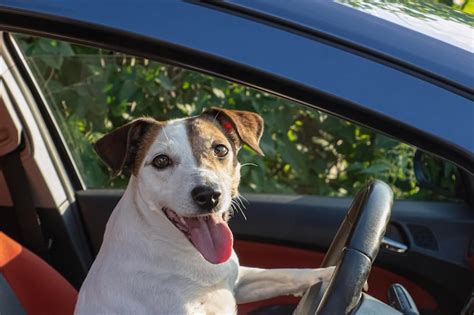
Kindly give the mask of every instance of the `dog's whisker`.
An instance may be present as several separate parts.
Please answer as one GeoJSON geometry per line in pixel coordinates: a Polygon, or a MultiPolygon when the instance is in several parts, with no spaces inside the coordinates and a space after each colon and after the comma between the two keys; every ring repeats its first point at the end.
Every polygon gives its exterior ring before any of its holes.
{"type": "Polygon", "coordinates": [[[242,208],[240,212],[241,213],[245,220],[246,222],[247,220],[247,218],[244,211],[243,210],[242,208]]]}
{"type": "Polygon", "coordinates": [[[240,202],[238,203],[244,208],[246,208],[246,204],[242,198],[241,196],[237,196],[236,201],[240,202]]]}
{"type": "Polygon", "coordinates": [[[232,204],[231,204],[229,209],[228,212],[230,217],[232,217],[234,215],[235,211],[235,210],[232,204]]]}
{"type": "Polygon", "coordinates": [[[237,213],[237,209],[236,209],[234,204],[231,204],[230,211],[232,217],[235,213],[236,211],[237,213]]]}
{"type": "Polygon", "coordinates": [[[237,205],[237,204],[236,200],[232,199],[231,202],[231,206],[237,207],[234,209],[237,210],[238,210],[237,205]]]}
{"type": "Polygon", "coordinates": [[[235,199],[237,203],[238,203],[240,207],[238,208],[245,208],[245,205],[241,199],[237,197],[236,199],[235,199]]]}
{"type": "Polygon", "coordinates": [[[231,204],[229,211],[230,216],[233,217],[236,211],[237,212],[237,210],[236,210],[234,204],[231,204]]]}
{"type": "Polygon", "coordinates": [[[234,199],[233,201],[232,199],[231,204],[233,207],[233,208],[236,212],[240,212],[241,210],[239,205],[234,199]]]}
{"type": "Polygon", "coordinates": [[[169,145],[169,141],[167,142],[160,141],[156,141],[156,144],[161,144],[167,146],[169,145]]]}
{"type": "Polygon", "coordinates": [[[248,162],[249,163],[244,163],[240,165],[241,167],[248,166],[253,166],[258,167],[259,165],[254,163],[248,162]]]}
{"type": "Polygon", "coordinates": [[[247,218],[244,212],[244,205],[240,202],[239,201],[238,196],[237,198],[232,200],[232,205],[234,205],[238,210],[239,214],[240,212],[246,221],[247,221],[247,218]]]}
{"type": "Polygon", "coordinates": [[[215,116],[214,117],[213,123],[215,123],[216,122],[218,117],[220,113],[221,112],[217,112],[215,116]]]}
{"type": "Polygon", "coordinates": [[[249,203],[248,199],[244,196],[240,194],[238,194],[237,198],[239,198],[239,199],[244,201],[248,204],[249,203]]]}
{"type": "Polygon", "coordinates": [[[170,140],[167,134],[166,129],[167,128],[163,128],[160,130],[162,130],[164,135],[168,142],[170,141],[170,140]]]}
{"type": "Polygon", "coordinates": [[[237,200],[235,200],[233,201],[235,205],[239,211],[240,212],[241,211],[241,207],[240,202],[239,204],[237,200]]]}
{"type": "Polygon", "coordinates": [[[243,210],[246,209],[246,205],[250,202],[242,195],[240,194],[237,195],[237,200],[239,200],[239,202],[240,202],[242,206],[242,210],[241,210],[243,217],[244,215],[245,220],[247,220],[246,216],[243,210]]]}

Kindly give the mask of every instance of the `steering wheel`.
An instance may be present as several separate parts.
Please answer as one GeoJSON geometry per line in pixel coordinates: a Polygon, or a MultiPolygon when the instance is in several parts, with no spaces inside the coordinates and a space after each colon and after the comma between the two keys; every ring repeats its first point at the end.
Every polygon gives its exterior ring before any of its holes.
{"type": "Polygon", "coordinates": [[[329,283],[318,283],[308,289],[296,309],[294,314],[315,314],[319,315],[340,314],[350,314],[356,310],[361,298],[362,289],[369,275],[372,264],[376,257],[390,217],[393,200],[393,193],[390,187],[382,181],[372,180],[357,193],[320,267],[337,266],[329,283]]]}

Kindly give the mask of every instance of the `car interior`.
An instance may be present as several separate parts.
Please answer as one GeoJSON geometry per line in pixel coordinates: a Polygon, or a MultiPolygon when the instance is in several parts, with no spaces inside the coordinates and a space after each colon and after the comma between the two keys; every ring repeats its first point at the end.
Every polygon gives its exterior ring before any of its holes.
{"type": "MultiPolygon", "coordinates": [[[[127,176],[112,177],[106,167],[93,152],[92,145],[101,135],[142,114],[165,119],[198,114],[204,107],[219,106],[255,111],[265,117],[265,133],[261,143],[266,155],[263,159],[244,148],[240,156],[243,166],[240,205],[230,223],[235,239],[234,247],[242,265],[266,268],[313,268],[339,263],[333,252],[354,245],[357,224],[342,227],[351,215],[368,224],[380,225],[380,237],[365,239],[374,260],[369,274],[367,295],[393,306],[398,292],[406,292],[421,314],[459,314],[473,296],[474,242],[473,181],[465,170],[385,134],[287,99],[283,90],[277,96],[246,86],[244,82],[234,83],[205,73],[117,52],[52,39],[20,34],[0,33],[0,296],[0,314],[69,314],[73,312],[78,290],[100,248],[106,224],[127,183],[127,176]],[[371,204],[370,198],[381,198],[390,206],[393,191],[393,206],[384,210],[371,204]],[[362,155],[381,162],[371,163],[358,160],[362,155]]],[[[238,306],[238,314],[290,314],[301,298],[287,296],[238,306]]],[[[306,295],[303,299],[316,300],[315,292],[306,295]]],[[[357,272],[347,267],[347,273],[355,277],[357,272]]],[[[340,287],[351,287],[341,282],[340,287]]]]}

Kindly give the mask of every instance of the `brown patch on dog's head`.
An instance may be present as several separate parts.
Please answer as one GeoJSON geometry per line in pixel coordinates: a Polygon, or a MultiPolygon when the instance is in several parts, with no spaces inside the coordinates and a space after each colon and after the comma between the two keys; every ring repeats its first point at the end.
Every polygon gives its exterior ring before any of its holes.
{"type": "Polygon", "coordinates": [[[201,167],[215,169],[220,165],[222,160],[217,159],[214,153],[214,148],[218,145],[225,145],[229,151],[228,155],[231,159],[232,165],[236,165],[237,161],[236,156],[238,149],[232,141],[226,135],[223,130],[218,124],[214,123],[209,116],[202,115],[197,117],[192,118],[187,121],[188,131],[188,136],[194,156],[198,165],[201,167]]]}
{"type": "Polygon", "coordinates": [[[263,132],[263,119],[257,114],[250,112],[243,111],[227,110],[218,108],[214,108],[204,112],[199,116],[191,118],[187,121],[188,131],[188,137],[190,141],[192,150],[197,163],[201,167],[208,169],[216,170],[231,177],[232,179],[232,198],[237,195],[240,178],[240,167],[238,167],[238,162],[237,155],[242,143],[245,143],[259,154],[264,155],[259,146],[259,142],[263,132]],[[214,150],[219,145],[225,145],[228,149],[228,155],[224,158],[216,158],[214,150]]]}
{"type": "Polygon", "coordinates": [[[94,149],[101,158],[112,170],[115,176],[125,171],[130,171],[137,176],[139,167],[149,147],[156,137],[161,127],[161,123],[151,118],[140,118],[114,130],[97,141],[94,145],[94,149]]]}
{"type": "Polygon", "coordinates": [[[237,158],[238,148],[224,132],[222,128],[207,115],[202,115],[197,117],[189,119],[187,123],[188,129],[188,136],[193,154],[197,164],[201,168],[213,170],[219,173],[228,175],[232,178],[231,196],[234,197],[237,195],[238,187],[240,180],[240,171],[238,167],[238,162],[237,158]],[[228,150],[228,154],[223,158],[216,157],[215,152],[215,148],[219,145],[224,145],[228,150]]]}
{"type": "Polygon", "coordinates": [[[242,143],[246,144],[257,153],[262,156],[265,155],[259,146],[260,140],[263,134],[264,122],[262,117],[254,112],[235,110],[231,110],[214,107],[206,111],[201,115],[209,115],[223,128],[224,132],[228,135],[239,149],[242,143]]]}

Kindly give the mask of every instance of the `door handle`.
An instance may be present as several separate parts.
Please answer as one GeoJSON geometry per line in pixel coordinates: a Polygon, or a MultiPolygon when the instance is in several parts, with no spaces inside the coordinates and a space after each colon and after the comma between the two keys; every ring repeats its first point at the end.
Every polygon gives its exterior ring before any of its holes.
{"type": "Polygon", "coordinates": [[[404,253],[408,250],[408,246],[405,244],[401,242],[397,241],[394,240],[384,236],[382,240],[381,247],[389,251],[397,253],[404,253]]]}

